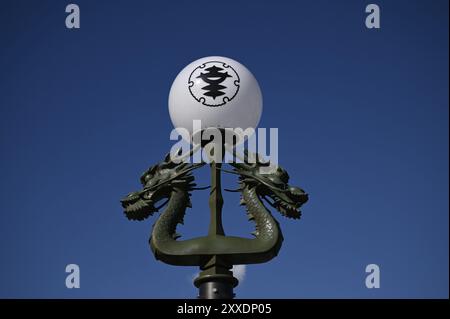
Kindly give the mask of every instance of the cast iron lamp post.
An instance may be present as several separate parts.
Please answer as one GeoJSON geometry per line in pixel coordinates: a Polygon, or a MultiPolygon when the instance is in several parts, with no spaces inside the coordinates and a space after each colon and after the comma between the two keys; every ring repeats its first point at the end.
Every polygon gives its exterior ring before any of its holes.
{"type": "MultiPolygon", "coordinates": [[[[218,129],[220,143],[214,138],[195,144],[195,138],[189,140],[192,144],[188,157],[207,148],[211,173],[211,179],[209,203],[210,211],[209,235],[186,240],[179,240],[180,235],[176,231],[177,225],[183,223],[186,208],[192,207],[190,199],[191,192],[197,189],[192,171],[205,165],[205,162],[190,164],[169,153],[162,162],[152,166],[142,174],[140,181],[144,189],[128,194],[121,202],[127,217],[132,220],[143,220],[164,207],[163,211],[153,227],[150,240],[150,245],[156,259],[168,264],[182,266],[199,266],[201,271],[194,283],[199,289],[199,298],[210,299],[228,299],[234,297],[233,288],[239,283],[231,271],[232,265],[261,263],[269,261],[278,254],[283,238],[279,225],[267,207],[272,207],[284,216],[296,219],[300,218],[300,208],[308,199],[308,195],[300,188],[288,185],[289,176],[283,168],[270,162],[263,162],[259,155],[246,151],[242,154],[236,154],[235,144],[226,139],[230,128],[256,128],[262,109],[262,97],[257,81],[245,67],[236,61],[222,57],[207,57],[193,62],[181,71],[173,83],[169,96],[169,111],[175,127],[183,127],[195,134],[203,134],[213,129],[218,129]],[[254,238],[226,236],[222,224],[222,214],[223,200],[221,188],[221,171],[238,175],[241,198],[240,204],[244,205],[249,219],[255,223],[254,238]],[[222,160],[226,151],[238,156],[242,161],[230,163],[232,170],[222,169],[222,160]],[[201,126],[196,129],[193,120],[202,120],[201,126]],[[165,203],[157,206],[161,200],[165,203]]],[[[242,141],[243,137],[235,134],[236,139],[242,141]]]]}

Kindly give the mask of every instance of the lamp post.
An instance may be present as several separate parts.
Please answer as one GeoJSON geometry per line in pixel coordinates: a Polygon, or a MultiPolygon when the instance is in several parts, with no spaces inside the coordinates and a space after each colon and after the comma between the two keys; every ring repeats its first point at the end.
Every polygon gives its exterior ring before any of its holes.
{"type": "MultiPolygon", "coordinates": [[[[233,266],[232,262],[225,257],[220,255],[211,255],[208,261],[200,266],[201,272],[198,277],[194,280],[194,284],[199,290],[199,298],[204,299],[231,299],[234,297],[233,288],[238,285],[238,280],[235,278],[230,270],[233,266]]],[[[208,237],[213,238],[217,238],[217,236],[226,236],[222,224],[222,214],[223,200],[221,186],[221,163],[217,163],[213,160],[210,165],[211,169],[211,190],[209,199],[210,215],[210,222],[209,226],[208,237]]]]}
{"type": "MultiPolygon", "coordinates": [[[[226,139],[229,128],[255,128],[258,124],[262,109],[262,96],[256,79],[244,66],[236,61],[222,57],[207,57],[193,62],[183,69],[174,81],[169,96],[169,112],[175,127],[188,129],[192,136],[203,135],[210,130],[219,131],[220,143],[214,138],[195,144],[195,137],[189,140],[193,144],[188,156],[207,148],[210,156],[211,181],[209,202],[210,212],[210,222],[208,235],[187,240],[179,240],[180,235],[176,231],[177,225],[183,223],[186,209],[192,207],[190,199],[191,192],[197,189],[192,172],[204,166],[205,162],[191,164],[171,154],[167,155],[163,161],[147,169],[141,176],[142,190],[131,193],[121,200],[126,216],[132,220],[143,220],[159,210],[163,210],[151,232],[150,245],[156,259],[168,264],[182,266],[199,266],[201,271],[194,283],[199,290],[199,299],[230,299],[234,297],[233,288],[239,284],[231,271],[232,265],[261,263],[269,261],[277,255],[282,243],[283,238],[279,224],[272,215],[268,207],[272,207],[284,216],[291,218],[300,218],[300,208],[308,199],[308,195],[300,188],[288,185],[289,177],[286,171],[275,163],[264,162],[258,154],[253,154],[246,150],[240,157],[243,161],[229,163],[233,170],[223,169],[222,162],[225,152],[235,153],[234,144],[226,139]],[[244,205],[249,220],[255,223],[254,238],[226,236],[222,224],[222,213],[223,201],[221,185],[221,171],[237,175],[239,179],[240,204],[244,205]],[[201,127],[196,129],[193,120],[201,120],[201,127]],[[161,201],[166,201],[161,206],[156,205],[161,201]]],[[[242,143],[243,137],[233,131],[233,136],[242,143]]]]}

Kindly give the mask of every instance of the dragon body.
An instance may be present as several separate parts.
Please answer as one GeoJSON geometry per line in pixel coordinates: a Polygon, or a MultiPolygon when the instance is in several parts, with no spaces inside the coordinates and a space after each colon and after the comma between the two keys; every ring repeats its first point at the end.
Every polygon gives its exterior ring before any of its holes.
{"type": "Polygon", "coordinates": [[[156,258],[166,263],[174,265],[193,266],[205,264],[213,256],[221,256],[228,264],[238,264],[261,263],[269,260],[276,256],[281,246],[283,238],[279,225],[268,209],[268,205],[273,207],[286,217],[295,218],[300,218],[300,206],[307,201],[308,196],[302,189],[294,187],[288,185],[289,177],[284,169],[278,167],[268,174],[261,174],[261,167],[268,166],[257,160],[255,164],[243,163],[237,163],[231,164],[234,168],[231,173],[239,175],[239,190],[241,194],[241,205],[245,206],[249,220],[255,222],[254,238],[245,238],[216,234],[185,240],[179,240],[180,236],[177,232],[177,225],[183,223],[185,213],[187,208],[191,207],[190,192],[196,188],[192,171],[204,164],[173,163],[167,155],[164,161],[149,168],[141,177],[142,190],[130,194],[121,201],[126,217],[131,220],[142,220],[150,216],[164,206],[164,209],[153,227],[150,242],[151,248],[156,258]],[[158,207],[155,205],[161,201],[167,201],[158,207]]]}

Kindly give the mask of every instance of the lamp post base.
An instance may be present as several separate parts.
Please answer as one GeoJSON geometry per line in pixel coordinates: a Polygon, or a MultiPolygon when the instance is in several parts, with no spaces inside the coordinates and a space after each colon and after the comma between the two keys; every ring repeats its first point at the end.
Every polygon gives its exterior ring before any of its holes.
{"type": "MultiPolygon", "coordinates": [[[[222,273],[218,273],[208,274],[208,270],[201,273],[194,281],[194,285],[199,289],[198,299],[233,299],[235,295],[232,289],[238,285],[238,279],[233,276],[231,271],[226,270],[222,273]]],[[[214,266],[212,270],[216,270],[214,266]]]]}
{"type": "Polygon", "coordinates": [[[226,282],[206,282],[201,284],[199,288],[199,294],[198,299],[230,299],[234,298],[235,294],[233,292],[233,286],[226,282]]]}

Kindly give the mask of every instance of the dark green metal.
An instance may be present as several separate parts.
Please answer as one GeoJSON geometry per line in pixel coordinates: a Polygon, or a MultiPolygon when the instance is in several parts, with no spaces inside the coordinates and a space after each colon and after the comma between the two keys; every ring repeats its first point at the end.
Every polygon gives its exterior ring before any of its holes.
{"type": "Polygon", "coordinates": [[[212,162],[210,165],[211,167],[211,191],[209,200],[210,214],[210,222],[208,236],[215,236],[219,235],[224,236],[225,234],[223,229],[222,220],[222,213],[223,203],[224,203],[221,191],[221,163],[212,162]]]}
{"type": "MultiPolygon", "coordinates": [[[[204,299],[230,299],[234,297],[233,288],[238,285],[238,280],[235,278],[230,270],[233,266],[232,261],[228,261],[223,255],[212,255],[206,264],[200,265],[201,272],[198,277],[194,280],[194,285],[199,288],[199,298],[204,299]]],[[[217,163],[213,161],[210,165],[211,167],[211,191],[209,200],[210,214],[210,222],[208,236],[211,240],[217,240],[218,237],[225,238],[222,222],[222,217],[223,199],[221,189],[221,163],[217,163]]]]}
{"type": "Polygon", "coordinates": [[[209,202],[211,218],[208,235],[187,240],[177,240],[180,236],[176,231],[177,225],[183,223],[186,208],[191,207],[190,192],[196,188],[192,171],[205,164],[173,163],[168,154],[164,161],[149,168],[141,177],[142,190],[130,194],[121,201],[126,215],[130,220],[143,220],[162,207],[156,207],[156,201],[167,200],[166,206],[153,227],[150,241],[150,245],[156,259],[168,264],[182,266],[199,266],[202,271],[193,283],[200,289],[200,298],[233,298],[233,288],[239,283],[230,270],[235,264],[250,264],[267,262],[278,254],[283,238],[279,225],[263,202],[273,207],[286,217],[299,219],[301,215],[299,208],[308,200],[308,196],[302,189],[288,185],[289,176],[285,170],[278,166],[269,173],[262,173],[262,168],[269,168],[268,164],[262,162],[256,155],[256,163],[232,163],[233,170],[227,172],[239,175],[239,190],[241,194],[241,205],[245,205],[249,219],[255,223],[254,239],[225,235],[222,223],[223,198],[221,191],[221,181],[222,163],[211,162],[211,190],[209,202]]]}

